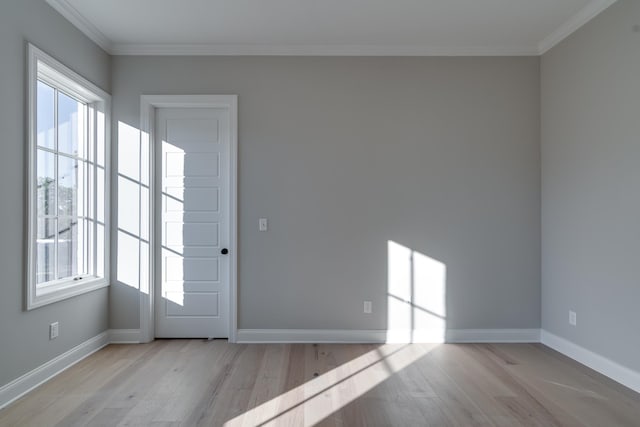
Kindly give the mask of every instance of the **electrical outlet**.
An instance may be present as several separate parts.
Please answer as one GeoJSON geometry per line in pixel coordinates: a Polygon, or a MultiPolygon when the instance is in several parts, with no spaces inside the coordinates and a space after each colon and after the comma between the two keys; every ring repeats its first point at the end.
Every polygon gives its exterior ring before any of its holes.
{"type": "Polygon", "coordinates": [[[569,314],[569,324],[573,326],[576,326],[577,324],[577,315],[575,311],[571,311],[570,309],[569,314]]]}
{"type": "Polygon", "coordinates": [[[364,301],[364,310],[363,310],[365,314],[371,314],[372,312],[372,302],[370,301],[364,301]]]}
{"type": "Polygon", "coordinates": [[[55,322],[50,324],[49,333],[50,331],[50,340],[52,340],[58,337],[59,333],[59,322],[55,322]]]}

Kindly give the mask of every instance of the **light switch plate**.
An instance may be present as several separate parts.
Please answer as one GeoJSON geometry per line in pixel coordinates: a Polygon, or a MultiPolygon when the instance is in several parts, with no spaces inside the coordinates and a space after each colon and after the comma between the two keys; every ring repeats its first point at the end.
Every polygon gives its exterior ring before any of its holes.
{"type": "Polygon", "coordinates": [[[261,231],[263,232],[268,230],[268,223],[267,218],[260,218],[259,221],[259,231],[261,231]]]}
{"type": "Polygon", "coordinates": [[[59,324],[58,322],[54,322],[49,325],[49,330],[50,340],[52,340],[58,337],[59,333],[59,324]]]}

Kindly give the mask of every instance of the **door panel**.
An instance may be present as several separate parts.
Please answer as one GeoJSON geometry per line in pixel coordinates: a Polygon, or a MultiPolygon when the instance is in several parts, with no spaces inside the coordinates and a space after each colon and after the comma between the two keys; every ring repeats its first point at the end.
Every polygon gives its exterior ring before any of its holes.
{"type": "Polygon", "coordinates": [[[214,292],[192,292],[188,293],[176,292],[169,292],[166,299],[167,309],[167,315],[172,316],[218,316],[219,300],[218,302],[219,294],[214,292]]]}
{"type": "Polygon", "coordinates": [[[169,248],[173,247],[192,246],[202,246],[211,245],[216,247],[219,246],[219,225],[214,223],[193,223],[171,222],[165,222],[165,228],[166,244],[169,248]]]}
{"type": "Polygon", "coordinates": [[[220,250],[229,242],[229,208],[221,202],[229,199],[229,114],[226,109],[206,108],[165,108],[156,110],[156,152],[161,153],[157,158],[156,171],[158,194],[156,235],[159,246],[156,250],[156,337],[167,338],[224,338],[228,336],[229,272],[229,256],[221,255],[220,250]]]}

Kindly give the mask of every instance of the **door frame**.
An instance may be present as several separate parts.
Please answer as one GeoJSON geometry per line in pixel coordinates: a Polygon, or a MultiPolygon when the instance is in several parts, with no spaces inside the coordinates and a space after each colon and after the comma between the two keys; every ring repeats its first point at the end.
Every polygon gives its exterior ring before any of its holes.
{"type": "Polygon", "coordinates": [[[141,343],[150,342],[155,339],[155,315],[154,304],[155,284],[160,278],[156,277],[156,235],[155,231],[157,223],[156,206],[156,158],[158,154],[155,142],[155,124],[156,108],[224,108],[229,111],[230,123],[229,140],[230,138],[229,193],[228,197],[230,238],[228,243],[230,263],[229,268],[229,308],[228,335],[229,342],[236,342],[237,336],[237,260],[238,256],[237,235],[237,196],[238,118],[237,95],[141,95],[140,102],[140,142],[143,150],[148,146],[149,154],[149,204],[151,213],[149,223],[149,262],[148,281],[140,281],[140,339],[141,343]]]}

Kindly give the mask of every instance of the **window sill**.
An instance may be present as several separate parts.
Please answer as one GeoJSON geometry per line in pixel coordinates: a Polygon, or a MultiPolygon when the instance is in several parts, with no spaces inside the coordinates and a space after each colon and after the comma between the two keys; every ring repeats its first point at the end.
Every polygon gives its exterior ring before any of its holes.
{"type": "Polygon", "coordinates": [[[88,277],[81,280],[75,280],[71,279],[52,283],[37,289],[35,295],[30,295],[27,302],[27,310],[31,310],[39,307],[60,301],[106,287],[110,284],[106,278],[88,277]]]}

